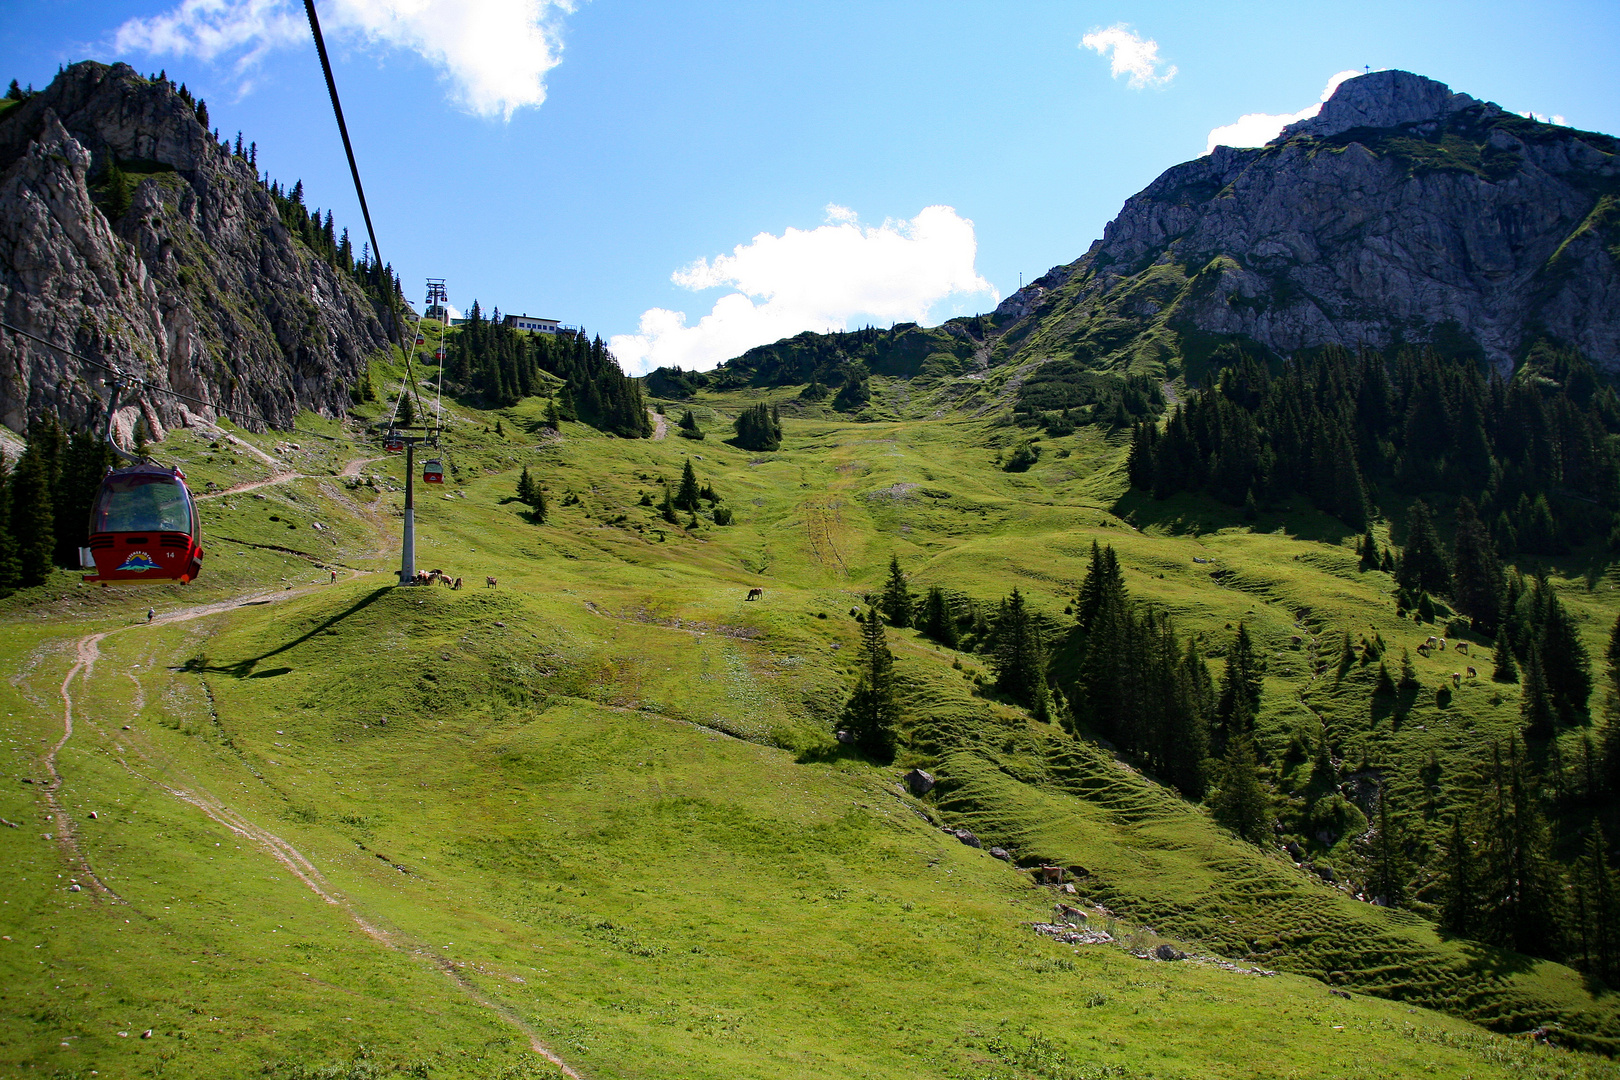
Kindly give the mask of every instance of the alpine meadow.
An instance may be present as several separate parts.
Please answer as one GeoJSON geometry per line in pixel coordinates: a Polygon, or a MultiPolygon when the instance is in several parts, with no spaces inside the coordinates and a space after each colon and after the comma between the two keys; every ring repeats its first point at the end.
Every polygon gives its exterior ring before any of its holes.
{"type": "MultiPolygon", "coordinates": [[[[620,364],[620,338],[508,311],[431,278],[424,303],[363,225],[316,206],[340,196],[260,171],[260,142],[211,129],[207,103],[169,72],[82,60],[0,105],[0,733],[0,1077],[854,1078],[1620,1078],[1620,139],[1507,110],[1405,70],[1354,72],[1262,146],[1216,146],[1130,197],[1095,244],[975,315],[792,334],[702,368],[620,364]]],[[[334,68],[320,45],[333,106],[361,68],[334,68]]],[[[360,125],[309,121],[337,154],[360,125]]]]}

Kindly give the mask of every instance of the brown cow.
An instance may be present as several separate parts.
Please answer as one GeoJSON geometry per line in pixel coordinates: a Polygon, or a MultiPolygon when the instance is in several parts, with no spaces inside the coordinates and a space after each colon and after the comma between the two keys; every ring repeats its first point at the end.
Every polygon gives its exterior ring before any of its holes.
{"type": "Polygon", "coordinates": [[[486,587],[493,588],[497,587],[498,583],[496,578],[492,576],[486,576],[486,587]]]}
{"type": "Polygon", "coordinates": [[[754,587],[749,590],[745,601],[752,601],[762,599],[763,593],[763,589],[759,587],[754,587]]]}

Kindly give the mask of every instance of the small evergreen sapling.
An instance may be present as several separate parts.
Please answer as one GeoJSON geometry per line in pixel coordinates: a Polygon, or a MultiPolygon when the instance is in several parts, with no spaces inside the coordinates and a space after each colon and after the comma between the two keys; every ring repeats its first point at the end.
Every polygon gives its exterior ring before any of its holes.
{"type": "Polygon", "coordinates": [[[899,628],[912,626],[913,600],[906,583],[905,577],[899,565],[897,556],[891,556],[888,578],[880,602],[881,609],[890,625],[899,628]]]}
{"type": "Polygon", "coordinates": [[[897,746],[900,714],[895,692],[892,655],[887,645],[883,621],[874,606],[861,621],[860,672],[855,690],[846,704],[843,719],[857,746],[865,753],[880,760],[892,760],[897,746]]]}

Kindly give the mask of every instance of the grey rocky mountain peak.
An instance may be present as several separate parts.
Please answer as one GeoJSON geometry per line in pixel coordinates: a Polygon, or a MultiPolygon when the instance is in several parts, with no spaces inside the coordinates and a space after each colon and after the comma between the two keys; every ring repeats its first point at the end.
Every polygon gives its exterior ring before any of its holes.
{"type": "Polygon", "coordinates": [[[1453,93],[1447,85],[1406,71],[1385,70],[1354,77],[1341,83],[1316,116],[1288,125],[1274,143],[1282,143],[1299,136],[1329,137],[1359,128],[1392,128],[1404,124],[1440,119],[1481,103],[1467,94],[1453,93]]]}
{"type": "Polygon", "coordinates": [[[1073,357],[1105,367],[1161,366],[1171,376],[1223,341],[1279,356],[1318,346],[1432,345],[1477,356],[1506,372],[1540,342],[1575,349],[1603,370],[1620,375],[1620,143],[1611,136],[1538,123],[1409,72],[1383,71],[1344,81],[1316,117],[1296,123],[1261,149],[1218,147],[1206,156],[1172,167],[1127,203],[1085,255],[1044,275],[1006,299],[995,312],[1001,359],[1018,363],[1073,357]]]}
{"type": "MultiPolygon", "coordinates": [[[[47,89],[0,113],[0,316],[25,330],[172,390],[289,426],[300,408],[339,416],[367,357],[388,342],[377,314],[354,280],[307,249],[286,226],[251,165],[218,142],[168,83],[145,79],[126,65],[85,62],[66,68],[47,89]],[[102,194],[114,160],[128,176],[128,209],[119,215],[102,194]]],[[[0,332],[0,423],[20,433],[31,417],[50,411],[70,425],[84,424],[105,397],[101,372],[8,332],[0,332]]],[[[163,395],[137,392],[124,402],[116,421],[126,440],[138,419],[156,439],[191,413],[213,420],[218,410],[185,404],[163,395]]]]}

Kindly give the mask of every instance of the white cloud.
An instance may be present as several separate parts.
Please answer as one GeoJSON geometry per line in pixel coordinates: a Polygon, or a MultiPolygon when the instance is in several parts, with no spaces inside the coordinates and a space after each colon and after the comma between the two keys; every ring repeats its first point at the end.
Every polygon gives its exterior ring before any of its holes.
{"type": "Polygon", "coordinates": [[[1134,89],[1166,86],[1179,71],[1173,63],[1159,70],[1163,62],[1158,55],[1158,43],[1152,39],[1144,39],[1126,24],[1120,23],[1106,29],[1096,30],[1084,35],[1079,47],[1092,50],[1103,56],[1111,56],[1111,73],[1114,78],[1129,75],[1128,85],[1134,89]]]}
{"type": "Polygon", "coordinates": [[[1542,123],[1547,123],[1562,126],[1567,126],[1565,117],[1557,114],[1542,114],[1531,111],[1525,111],[1517,114],[1542,123]]]}
{"type": "Polygon", "coordinates": [[[1317,102],[1297,112],[1281,114],[1252,113],[1243,115],[1235,123],[1215,128],[1209,132],[1205,154],[1211,152],[1219,145],[1238,147],[1260,147],[1277,137],[1285,126],[1316,116],[1325,102],[1332,96],[1343,81],[1367,73],[1361,70],[1347,70],[1336,73],[1329,79],[1317,102]]]}
{"type": "MultiPolygon", "coordinates": [[[[544,75],[561,61],[560,18],[574,10],[573,0],[328,0],[322,7],[322,30],[333,40],[415,52],[440,70],[457,102],[479,116],[510,118],[516,109],[541,105],[546,95],[544,75]]],[[[129,19],[116,30],[112,46],[120,53],[138,52],[154,55],[195,56],[208,61],[229,61],[242,77],[275,48],[302,47],[310,34],[302,7],[291,0],[183,0],[177,7],[156,16],[129,19]]]]}
{"type": "Polygon", "coordinates": [[[781,236],[763,233],[712,260],[700,259],[671,275],[677,285],[695,291],[725,287],[735,290],[719,298],[696,325],[688,325],[686,313],[656,307],[641,314],[637,333],[612,336],[609,346],[628,372],[641,375],[661,365],[703,370],[752,348],[804,331],[844,330],[858,318],[880,324],[902,321],[929,322],[934,308],[948,299],[982,295],[997,303],[1000,295],[975,269],[976,243],[973,223],[948,206],[927,206],[912,219],[862,226],[851,209],[829,204],[824,225],[807,231],[788,227],[781,236]]]}

